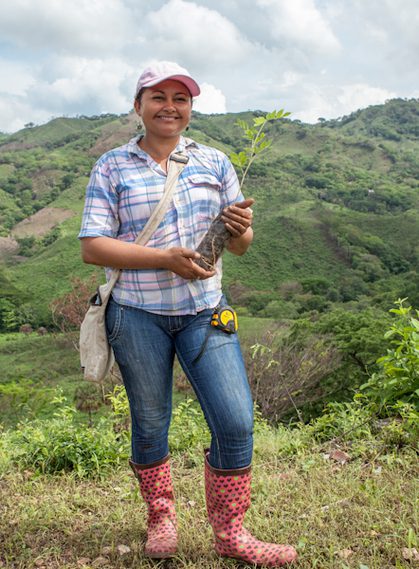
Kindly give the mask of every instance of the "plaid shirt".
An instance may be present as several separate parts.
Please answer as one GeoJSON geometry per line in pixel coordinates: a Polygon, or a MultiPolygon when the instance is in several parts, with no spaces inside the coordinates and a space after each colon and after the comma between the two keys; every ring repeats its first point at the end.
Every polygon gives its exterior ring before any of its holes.
{"type": "MultiPolygon", "coordinates": [[[[138,146],[138,135],[125,145],[105,153],[97,162],[93,168],[88,186],[81,230],[78,238],[105,236],[133,243],[161,198],[167,175],[158,164],[138,146]]],[[[226,206],[243,199],[235,170],[224,153],[182,137],[175,151],[186,150],[190,160],[179,177],[177,188],[165,217],[146,246],[165,249],[173,247],[185,247],[195,250],[215,217],[226,206]]],[[[141,308],[153,313],[174,315],[195,314],[203,309],[215,307],[221,298],[221,285],[222,265],[219,259],[215,276],[205,280],[186,280],[173,272],[163,269],[124,269],[112,293],[115,300],[121,304],[141,308]]],[[[107,279],[112,269],[106,268],[107,279]]]]}

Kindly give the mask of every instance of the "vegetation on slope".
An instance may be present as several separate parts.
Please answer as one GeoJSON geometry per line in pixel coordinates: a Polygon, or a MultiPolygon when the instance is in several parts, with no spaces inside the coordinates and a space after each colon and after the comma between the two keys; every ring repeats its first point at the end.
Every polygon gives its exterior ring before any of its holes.
{"type": "MultiPolygon", "coordinates": [[[[408,296],[415,305],[419,299],[418,281],[414,277],[419,265],[418,124],[418,100],[394,100],[380,106],[371,107],[335,121],[323,121],[314,126],[286,120],[268,127],[267,135],[273,139],[271,150],[254,162],[244,192],[255,199],[255,241],[249,254],[241,258],[225,254],[226,291],[236,303],[254,314],[285,318],[327,312],[339,307],[362,310],[364,300],[385,311],[395,298],[408,296]],[[311,279],[322,280],[324,284],[320,293],[306,284],[311,279]],[[283,292],[291,288],[294,282],[295,295],[283,292]],[[384,130],[377,127],[378,122],[386,125],[384,130]]],[[[19,240],[20,254],[9,257],[3,270],[2,292],[12,287],[23,292],[0,307],[0,327],[5,331],[29,321],[32,326],[51,325],[48,306],[53,299],[71,288],[71,276],[86,276],[94,269],[81,266],[77,236],[87,176],[94,161],[101,152],[125,141],[136,132],[135,118],[132,114],[123,116],[107,115],[99,117],[55,120],[40,127],[33,126],[5,138],[0,145],[0,192],[5,196],[0,209],[0,231],[3,236],[9,235],[16,223],[46,206],[71,210],[76,216],[59,224],[43,237],[30,236],[19,240]],[[45,283],[45,273],[55,275],[45,283]]],[[[236,122],[238,118],[249,119],[262,113],[247,113],[206,116],[195,112],[189,135],[204,143],[215,145],[227,152],[240,150],[244,143],[236,122]]]]}
{"type": "MultiPolygon", "coordinates": [[[[299,567],[330,569],[399,569],[413,567],[418,558],[415,507],[417,471],[419,314],[401,303],[394,311],[396,320],[387,333],[389,346],[378,371],[355,397],[351,404],[330,404],[323,415],[306,425],[272,427],[257,412],[255,425],[254,500],[245,524],[263,539],[294,543],[300,555],[299,567]]],[[[77,411],[59,391],[50,392],[49,417],[31,419],[25,415],[13,429],[4,429],[0,445],[1,504],[0,529],[0,563],[7,568],[74,568],[153,566],[142,556],[146,516],[145,504],[139,497],[137,484],[126,465],[129,456],[128,407],[124,391],[118,386],[109,398],[113,407],[92,422],[86,411],[77,411]]],[[[201,414],[192,400],[186,397],[175,409],[170,434],[180,531],[180,550],[172,566],[228,568],[235,562],[216,558],[211,548],[212,538],[206,519],[203,484],[203,447],[208,444],[208,433],[201,414]]],[[[36,360],[49,338],[24,338],[36,360]]],[[[1,357],[17,355],[16,344],[22,337],[5,338],[1,357]]],[[[51,381],[45,369],[45,376],[36,378],[41,383],[51,381]]],[[[71,370],[64,361],[60,361],[62,370],[71,370]]],[[[28,409],[27,402],[22,402],[21,413],[28,409]]],[[[10,374],[17,366],[9,360],[10,374]]]]}

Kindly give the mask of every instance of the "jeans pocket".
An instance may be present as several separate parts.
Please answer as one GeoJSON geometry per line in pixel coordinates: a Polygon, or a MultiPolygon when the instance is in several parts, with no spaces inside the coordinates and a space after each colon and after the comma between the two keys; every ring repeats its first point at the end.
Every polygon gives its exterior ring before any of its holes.
{"type": "Polygon", "coordinates": [[[124,325],[125,319],[125,308],[114,301],[110,300],[107,308],[106,319],[106,326],[108,338],[109,343],[112,344],[116,342],[122,333],[124,325]]]}

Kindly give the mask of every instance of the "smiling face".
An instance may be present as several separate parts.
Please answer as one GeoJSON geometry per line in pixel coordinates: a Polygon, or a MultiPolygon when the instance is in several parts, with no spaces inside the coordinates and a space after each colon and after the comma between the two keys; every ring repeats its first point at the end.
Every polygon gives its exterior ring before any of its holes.
{"type": "Polygon", "coordinates": [[[177,138],[188,125],[191,117],[192,105],[192,101],[191,96],[187,88],[181,82],[168,79],[152,87],[146,88],[143,92],[140,100],[135,100],[135,109],[138,115],[142,118],[147,136],[151,135],[160,138],[177,138]]]}

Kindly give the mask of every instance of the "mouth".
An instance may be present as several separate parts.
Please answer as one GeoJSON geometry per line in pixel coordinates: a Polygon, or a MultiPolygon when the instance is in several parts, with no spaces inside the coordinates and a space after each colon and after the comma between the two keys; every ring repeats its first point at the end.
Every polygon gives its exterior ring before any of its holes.
{"type": "Polygon", "coordinates": [[[160,120],[167,121],[172,121],[177,120],[180,118],[175,116],[162,115],[158,115],[156,118],[160,120]]]}

